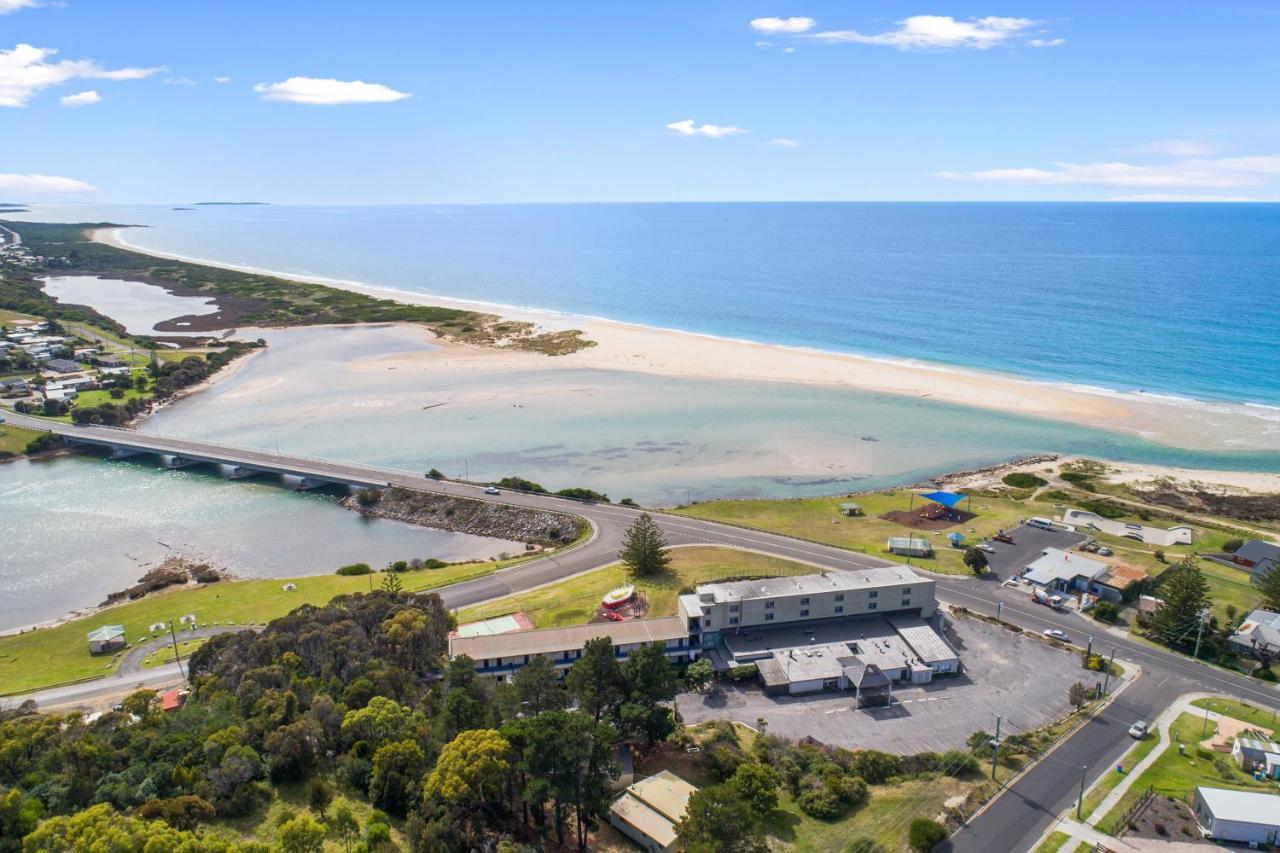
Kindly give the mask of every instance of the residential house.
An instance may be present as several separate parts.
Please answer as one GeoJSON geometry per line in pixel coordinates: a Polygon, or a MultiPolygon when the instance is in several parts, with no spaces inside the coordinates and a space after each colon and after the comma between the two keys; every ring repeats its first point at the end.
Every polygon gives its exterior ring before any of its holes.
{"type": "Polygon", "coordinates": [[[1235,790],[1200,786],[1196,788],[1193,808],[1196,818],[1206,837],[1216,840],[1253,845],[1270,845],[1280,842],[1280,794],[1257,791],[1235,790]]]}
{"type": "Polygon", "coordinates": [[[1231,562],[1237,565],[1250,570],[1250,577],[1252,582],[1256,583],[1273,568],[1280,563],[1280,545],[1256,540],[1251,540],[1246,542],[1235,552],[1230,556],[1231,562]]]}
{"type": "Polygon", "coordinates": [[[1261,737],[1256,732],[1235,737],[1232,747],[1232,755],[1241,769],[1250,774],[1260,773],[1269,778],[1280,778],[1280,744],[1261,737]]]}
{"type": "Polygon", "coordinates": [[[1120,591],[1104,582],[1109,579],[1111,567],[1106,563],[1056,548],[1045,548],[1037,559],[1028,564],[1023,571],[1023,577],[1032,584],[1053,592],[1063,593],[1080,592],[1089,593],[1105,600],[1121,601],[1120,591]]]}
{"type": "Polygon", "coordinates": [[[1227,642],[1237,651],[1255,657],[1273,657],[1280,656],[1280,613],[1262,609],[1251,611],[1227,642]]]}
{"type": "Polygon", "coordinates": [[[51,358],[44,363],[43,369],[53,372],[62,374],[80,372],[80,365],[74,361],[68,359],[58,358],[51,358]]]}

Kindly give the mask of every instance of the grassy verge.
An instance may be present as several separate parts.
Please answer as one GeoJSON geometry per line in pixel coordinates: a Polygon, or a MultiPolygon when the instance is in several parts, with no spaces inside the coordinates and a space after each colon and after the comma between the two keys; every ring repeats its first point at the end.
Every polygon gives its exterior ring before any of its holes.
{"type": "MultiPolygon", "coordinates": [[[[103,624],[122,624],[131,644],[161,636],[150,632],[148,626],[194,613],[197,625],[261,625],[304,604],[324,604],[337,595],[364,592],[379,586],[381,574],[347,577],[332,575],[286,579],[226,581],[204,586],[172,589],[51,627],[0,637],[0,684],[5,694],[23,693],[63,683],[110,674],[119,662],[119,656],[90,656],[85,633],[103,624]],[[296,584],[296,589],[287,592],[283,588],[286,583],[296,584]]],[[[421,570],[402,575],[405,590],[421,591],[489,574],[516,561],[457,564],[438,570],[421,570]]]]}
{"type": "Polygon", "coordinates": [[[1158,795],[1188,800],[1196,787],[1202,785],[1249,790],[1270,790],[1270,783],[1258,783],[1239,769],[1229,754],[1217,753],[1200,746],[1200,741],[1213,734],[1215,727],[1211,724],[1205,730],[1203,717],[1185,712],[1170,727],[1171,740],[1157,759],[1135,779],[1122,798],[1095,826],[1100,831],[1113,835],[1119,830],[1124,813],[1149,786],[1158,795]],[[1186,745],[1181,753],[1177,744],[1186,745]]]}
{"type": "Polygon", "coordinates": [[[16,456],[24,453],[27,445],[41,434],[39,431],[28,429],[7,424],[0,424],[0,458],[10,455],[16,456]]]}
{"type": "Polygon", "coordinates": [[[1202,574],[1208,584],[1212,610],[1221,621],[1226,621],[1226,607],[1232,604],[1240,615],[1248,613],[1262,600],[1258,589],[1250,584],[1248,572],[1242,570],[1222,565],[1206,560],[1200,560],[1199,565],[1202,574]]]}
{"type": "MultiPolygon", "coordinates": [[[[1120,783],[1126,777],[1109,767],[1108,772],[1087,794],[1084,800],[1082,812],[1085,818],[1089,818],[1102,802],[1120,783]]],[[[1162,738],[1160,730],[1152,730],[1148,736],[1134,745],[1118,762],[1127,767],[1135,766],[1161,744],[1162,738]]]]}
{"type": "Polygon", "coordinates": [[[1034,853],[1058,853],[1066,844],[1070,840],[1070,836],[1066,833],[1057,831],[1049,835],[1040,845],[1036,847],[1034,853]]]}
{"type": "MultiPolygon", "coordinates": [[[[934,532],[913,530],[895,522],[879,519],[879,515],[892,510],[906,510],[911,502],[909,490],[858,494],[855,499],[863,508],[864,516],[850,517],[841,516],[839,505],[849,499],[840,497],[809,499],[716,501],[680,507],[673,511],[678,514],[741,525],[802,538],[861,552],[887,556],[886,541],[889,536],[910,536],[930,539],[936,551],[932,558],[913,558],[913,565],[936,572],[963,575],[972,573],[963,563],[963,550],[951,547],[946,540],[946,533],[959,532],[973,540],[993,535],[1001,528],[1010,528],[1023,518],[1044,510],[1007,497],[975,496],[972,501],[973,520],[934,532]]],[[[966,502],[960,508],[967,509],[970,503],[966,502]]]]}
{"type": "MultiPolygon", "coordinates": [[[[649,601],[649,616],[670,615],[676,613],[676,598],[681,588],[731,577],[751,576],[755,577],[809,574],[819,571],[815,567],[757,553],[728,548],[708,547],[672,548],[672,570],[667,576],[634,582],[637,588],[649,601]]],[[[462,610],[458,614],[458,622],[470,622],[520,611],[527,613],[538,628],[585,624],[593,616],[603,594],[632,581],[622,564],[612,564],[566,580],[524,593],[509,596],[462,610]]]]}
{"type": "Polygon", "coordinates": [[[1203,698],[1192,701],[1194,707],[1205,709],[1246,722],[1258,728],[1274,732],[1280,715],[1276,711],[1269,708],[1258,707],[1239,700],[1222,698],[1203,698]]]}

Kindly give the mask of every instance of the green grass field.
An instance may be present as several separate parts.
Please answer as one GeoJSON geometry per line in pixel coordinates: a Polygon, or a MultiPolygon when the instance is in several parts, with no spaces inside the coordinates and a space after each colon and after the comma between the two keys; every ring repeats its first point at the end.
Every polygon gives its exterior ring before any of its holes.
{"type": "MultiPolygon", "coordinates": [[[[674,513],[731,523],[803,538],[856,551],[887,556],[886,539],[891,536],[925,537],[934,543],[935,556],[931,558],[913,558],[912,564],[923,569],[949,574],[972,574],[963,563],[963,550],[950,547],[945,534],[958,531],[972,541],[995,534],[999,528],[1011,528],[1025,517],[1043,513],[1042,507],[1003,497],[976,496],[971,500],[975,519],[934,533],[913,530],[891,521],[881,520],[878,516],[890,510],[906,510],[910,501],[910,490],[860,494],[850,498],[837,497],[812,499],[715,501],[677,508],[674,513]],[[839,504],[852,499],[863,507],[865,516],[845,517],[839,513],[839,504]]],[[[966,501],[960,508],[969,509],[966,501]]]]}
{"type": "Polygon", "coordinates": [[[1040,845],[1036,847],[1034,853],[1058,853],[1065,845],[1070,840],[1070,836],[1066,832],[1055,831],[1048,836],[1040,845]]]}
{"type": "MultiPolygon", "coordinates": [[[[737,549],[713,547],[685,547],[672,549],[672,573],[666,577],[636,582],[637,589],[649,600],[649,616],[670,615],[676,613],[676,598],[681,588],[729,577],[752,576],[756,577],[810,574],[820,570],[814,566],[737,549]]],[[[482,620],[518,611],[526,612],[538,628],[586,624],[594,614],[602,595],[610,590],[631,582],[623,565],[615,563],[539,589],[506,597],[465,609],[456,614],[460,623],[482,620]]]]}
{"type": "Polygon", "coordinates": [[[1221,620],[1226,620],[1226,605],[1234,605],[1239,615],[1243,615],[1253,609],[1262,599],[1257,589],[1249,581],[1249,574],[1245,571],[1204,560],[1200,560],[1199,566],[1204,577],[1208,584],[1214,614],[1221,620]]]}
{"type": "Polygon", "coordinates": [[[0,424],[0,453],[7,453],[18,455],[24,453],[27,444],[42,433],[36,431],[14,426],[10,424],[0,424]]]}
{"type": "MultiPolygon", "coordinates": [[[[225,581],[200,587],[172,589],[59,625],[0,638],[0,682],[4,694],[21,693],[63,683],[109,674],[118,662],[118,657],[89,655],[85,633],[103,624],[123,624],[130,643],[153,639],[148,626],[194,613],[199,625],[261,625],[304,604],[323,604],[339,594],[363,592],[380,584],[381,574],[344,577],[336,574],[289,579],[225,581]],[[283,591],[285,583],[296,584],[297,590],[283,591]]],[[[437,570],[421,570],[402,575],[406,591],[420,591],[485,575],[515,561],[460,564],[437,570]]]]}
{"type": "Polygon", "coordinates": [[[1274,732],[1280,719],[1280,714],[1274,710],[1253,705],[1239,700],[1223,698],[1203,698],[1192,701],[1193,706],[1235,718],[1248,723],[1260,729],[1274,732]]]}
{"type": "Polygon", "coordinates": [[[1159,795],[1188,800],[1196,787],[1201,785],[1250,790],[1271,790],[1270,783],[1259,783],[1240,770],[1229,754],[1217,753],[1199,746],[1200,741],[1214,733],[1216,727],[1211,722],[1206,730],[1203,715],[1184,713],[1170,727],[1171,739],[1162,753],[1131,785],[1118,804],[1094,825],[1101,831],[1114,835],[1126,810],[1150,787],[1159,795]],[[1185,754],[1179,754],[1178,746],[1185,743],[1185,754]]]}

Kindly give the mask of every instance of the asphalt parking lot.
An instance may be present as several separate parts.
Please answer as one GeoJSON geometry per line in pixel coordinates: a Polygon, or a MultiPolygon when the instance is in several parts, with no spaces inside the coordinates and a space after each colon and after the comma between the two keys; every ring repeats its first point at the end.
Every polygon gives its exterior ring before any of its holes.
{"type": "Polygon", "coordinates": [[[1072,549],[1087,539],[1087,535],[1059,530],[1049,530],[1022,525],[1009,532],[1014,541],[1012,545],[991,540],[993,551],[988,553],[989,567],[1002,581],[1018,573],[1028,564],[1037,558],[1045,548],[1072,549]]]}
{"type": "Polygon", "coordinates": [[[966,671],[962,676],[937,678],[931,685],[895,688],[893,707],[856,709],[851,693],[821,693],[797,697],[767,697],[759,686],[727,687],[705,695],[681,694],[676,700],[683,719],[688,724],[727,718],[755,727],[759,718],[767,721],[769,733],[795,739],[808,736],[833,746],[876,749],[905,754],[962,747],[967,737],[977,730],[994,731],[997,714],[1004,718],[1003,732],[1028,731],[1059,717],[1068,710],[1067,690],[1076,680],[1092,686],[1098,674],[1080,668],[1079,652],[1057,649],[1037,638],[1018,635],[976,619],[955,619],[954,628],[961,645],[957,648],[966,671]]]}

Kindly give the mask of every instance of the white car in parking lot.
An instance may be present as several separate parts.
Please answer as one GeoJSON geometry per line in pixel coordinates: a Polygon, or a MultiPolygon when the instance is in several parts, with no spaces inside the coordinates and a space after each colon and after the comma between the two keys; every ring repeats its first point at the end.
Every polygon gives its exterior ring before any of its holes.
{"type": "Polygon", "coordinates": [[[989,553],[994,553],[995,549],[989,542],[983,541],[978,543],[975,547],[984,552],[989,553]]]}

